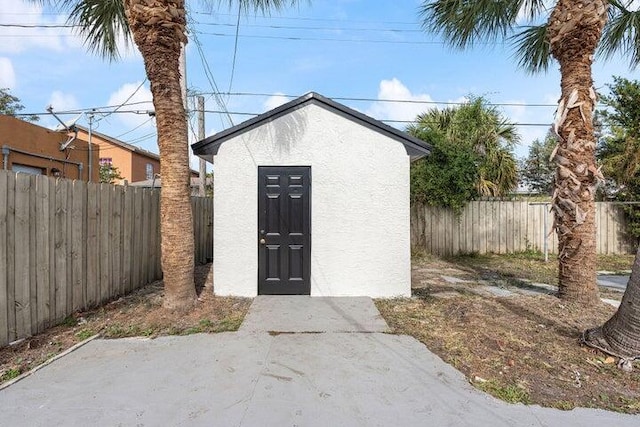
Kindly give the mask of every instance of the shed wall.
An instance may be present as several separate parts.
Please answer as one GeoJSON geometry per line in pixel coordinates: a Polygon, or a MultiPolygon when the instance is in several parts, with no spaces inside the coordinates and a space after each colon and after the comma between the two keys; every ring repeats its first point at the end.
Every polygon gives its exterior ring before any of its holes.
{"type": "Polygon", "coordinates": [[[409,160],[402,144],[365,127],[315,105],[307,105],[223,143],[214,159],[215,176],[214,257],[215,291],[218,295],[256,296],[257,292],[258,242],[257,210],[258,166],[311,166],[311,296],[361,296],[386,297],[410,295],[409,160]]]}

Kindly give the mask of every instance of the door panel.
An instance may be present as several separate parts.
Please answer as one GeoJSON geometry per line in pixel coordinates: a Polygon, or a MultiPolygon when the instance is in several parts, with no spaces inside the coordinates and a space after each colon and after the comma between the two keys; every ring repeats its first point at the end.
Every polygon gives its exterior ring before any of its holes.
{"type": "Polygon", "coordinates": [[[258,167],[258,294],[310,295],[310,167],[258,167]]]}

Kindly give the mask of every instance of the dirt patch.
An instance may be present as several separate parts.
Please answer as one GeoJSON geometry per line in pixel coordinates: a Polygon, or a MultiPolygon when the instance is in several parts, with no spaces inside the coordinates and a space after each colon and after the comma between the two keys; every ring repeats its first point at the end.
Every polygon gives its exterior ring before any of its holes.
{"type": "Polygon", "coordinates": [[[158,281],[96,309],[84,312],[80,312],[68,317],[63,323],[36,336],[26,339],[8,347],[0,348],[0,383],[14,378],[78,343],[98,333],[105,338],[117,338],[133,336],[155,337],[162,335],[183,335],[195,333],[233,331],[237,330],[244,318],[252,300],[248,298],[217,297],[213,295],[211,264],[197,266],[195,272],[195,281],[198,294],[198,301],[195,307],[187,313],[175,313],[162,308],[163,285],[162,281],[158,281]]]}
{"type": "MultiPolygon", "coordinates": [[[[564,409],[579,407],[592,407],[630,413],[640,413],[640,365],[630,374],[616,368],[616,360],[589,348],[580,346],[579,339],[583,330],[603,323],[614,313],[614,307],[604,304],[592,309],[566,304],[551,295],[516,295],[509,297],[499,297],[462,291],[465,285],[471,287],[476,285],[444,282],[431,283],[425,277],[443,261],[423,259],[413,267],[414,297],[409,299],[379,300],[375,303],[394,332],[414,336],[445,361],[463,372],[475,386],[509,402],[520,402],[564,409]]],[[[457,265],[461,271],[467,271],[465,265],[457,265]]],[[[501,274],[489,268],[488,273],[501,274]]]]}

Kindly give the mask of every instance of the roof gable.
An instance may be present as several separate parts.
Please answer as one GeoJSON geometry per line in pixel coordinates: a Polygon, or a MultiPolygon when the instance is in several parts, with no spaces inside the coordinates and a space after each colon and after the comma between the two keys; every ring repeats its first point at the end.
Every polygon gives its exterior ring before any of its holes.
{"type": "Polygon", "coordinates": [[[423,141],[384,123],[314,92],[309,93],[253,118],[202,140],[192,145],[194,154],[213,163],[213,156],[216,155],[221,144],[244,133],[261,126],[303,107],[310,104],[316,105],[363,126],[382,134],[403,144],[408,154],[412,159],[422,157],[429,154],[431,150],[430,145],[423,141]]]}

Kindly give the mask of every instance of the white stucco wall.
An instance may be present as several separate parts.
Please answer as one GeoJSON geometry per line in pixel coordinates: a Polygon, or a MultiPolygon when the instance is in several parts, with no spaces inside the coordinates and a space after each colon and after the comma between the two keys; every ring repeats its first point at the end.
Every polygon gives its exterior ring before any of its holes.
{"type": "Polygon", "coordinates": [[[409,157],[401,143],[316,105],[309,104],[301,108],[223,143],[214,159],[215,170],[214,207],[214,288],[217,295],[257,296],[257,184],[258,166],[311,166],[311,296],[358,296],[387,297],[410,296],[409,157]]]}

